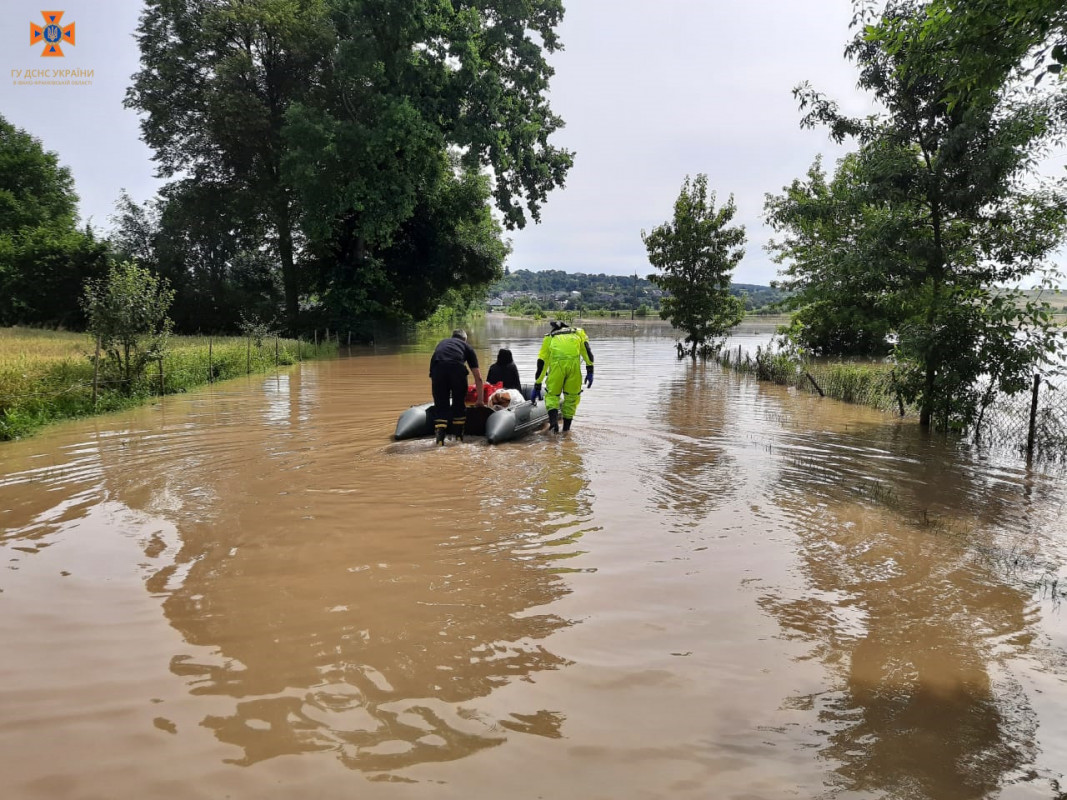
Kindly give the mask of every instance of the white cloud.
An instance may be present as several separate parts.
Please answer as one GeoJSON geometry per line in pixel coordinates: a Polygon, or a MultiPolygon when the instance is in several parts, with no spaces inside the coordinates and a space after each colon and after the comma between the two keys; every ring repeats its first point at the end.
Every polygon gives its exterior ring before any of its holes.
{"type": "Polygon", "coordinates": [[[667,220],[685,176],[705,172],[721,201],[733,193],[738,206],[737,221],[745,224],[749,237],[746,257],[734,275],[739,282],[768,283],[777,270],[761,249],[769,234],[761,219],[764,194],[776,192],[806,170],[818,152],[831,161],[842,153],[822,131],[803,131],[792,87],[806,80],[851,111],[866,112],[869,104],[855,88],[856,72],[842,56],[853,11],[849,0],[774,0],[749,4],[670,0],[655,5],[635,0],[570,2],[560,33],[566,50],[553,58],[552,106],[567,122],[555,140],[578,153],[565,188],[552,194],[542,213],[542,224],[512,233],[514,249],[510,267],[629,274],[650,272],[639,233],[667,220]]]}

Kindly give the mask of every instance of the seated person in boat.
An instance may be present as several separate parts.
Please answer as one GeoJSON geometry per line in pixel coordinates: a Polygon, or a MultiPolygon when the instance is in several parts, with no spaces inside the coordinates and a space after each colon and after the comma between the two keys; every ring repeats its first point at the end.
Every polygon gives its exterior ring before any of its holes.
{"type": "Polygon", "coordinates": [[[505,389],[522,390],[521,381],[517,366],[514,361],[512,353],[509,349],[503,348],[498,351],[497,361],[490,366],[487,378],[487,383],[502,383],[505,389]]]}

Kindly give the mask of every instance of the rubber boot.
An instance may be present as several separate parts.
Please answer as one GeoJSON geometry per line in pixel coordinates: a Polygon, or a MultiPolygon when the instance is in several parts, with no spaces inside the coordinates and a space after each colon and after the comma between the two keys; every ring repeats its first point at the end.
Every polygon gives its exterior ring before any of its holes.
{"type": "Polygon", "coordinates": [[[456,433],[456,440],[459,442],[463,442],[464,438],[464,433],[465,425],[461,424],[457,426],[456,433]]]}
{"type": "Polygon", "coordinates": [[[436,428],[436,446],[444,446],[445,442],[447,428],[440,426],[436,428]]]}
{"type": "Polygon", "coordinates": [[[563,418],[563,425],[562,429],[564,433],[570,430],[572,423],[572,419],[568,418],[563,418]]]}
{"type": "Polygon", "coordinates": [[[558,409],[551,409],[548,411],[549,429],[554,433],[559,433],[558,415],[559,413],[558,409]]]}

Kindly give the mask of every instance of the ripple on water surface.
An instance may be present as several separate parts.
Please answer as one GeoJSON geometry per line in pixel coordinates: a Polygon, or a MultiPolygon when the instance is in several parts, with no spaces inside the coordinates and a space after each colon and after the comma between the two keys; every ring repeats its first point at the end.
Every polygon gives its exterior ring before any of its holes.
{"type": "MultiPolygon", "coordinates": [[[[1065,486],[1059,477],[920,433],[911,421],[765,384],[676,356],[669,330],[588,324],[598,362],[594,388],[583,393],[573,432],[562,438],[542,432],[501,445],[389,441],[400,410],[427,400],[430,340],[355,349],[345,358],[217,386],[142,409],[54,427],[33,440],[0,445],[0,541],[8,566],[0,582],[0,696],[0,758],[7,797],[76,796],[78,786],[112,787],[111,797],[244,795],[351,794],[354,772],[367,777],[360,794],[417,797],[446,785],[455,796],[789,796],[993,796],[1000,786],[1047,790],[1067,759],[1064,634],[1054,598],[1063,559],[1065,486]]],[[[507,346],[529,380],[544,327],[489,320],[470,335],[484,360],[507,346]]],[[[733,340],[752,350],[762,334],[733,340]]]]}

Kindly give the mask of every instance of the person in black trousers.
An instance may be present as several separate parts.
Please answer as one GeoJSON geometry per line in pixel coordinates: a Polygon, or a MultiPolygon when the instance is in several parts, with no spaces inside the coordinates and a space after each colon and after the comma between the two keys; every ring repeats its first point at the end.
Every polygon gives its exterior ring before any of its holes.
{"type": "Polygon", "coordinates": [[[430,376],[434,405],[436,444],[443,447],[448,430],[452,425],[458,439],[462,442],[466,418],[465,398],[467,391],[467,364],[475,378],[476,396],[476,406],[483,407],[483,382],[476,353],[467,342],[467,333],[461,329],[456,329],[450,337],[439,342],[434,351],[430,365],[430,376]]]}
{"type": "Polygon", "coordinates": [[[508,349],[501,348],[498,353],[497,361],[490,366],[486,381],[491,384],[502,383],[504,389],[515,389],[521,391],[522,387],[517,366],[514,362],[512,352],[508,349]]]}

